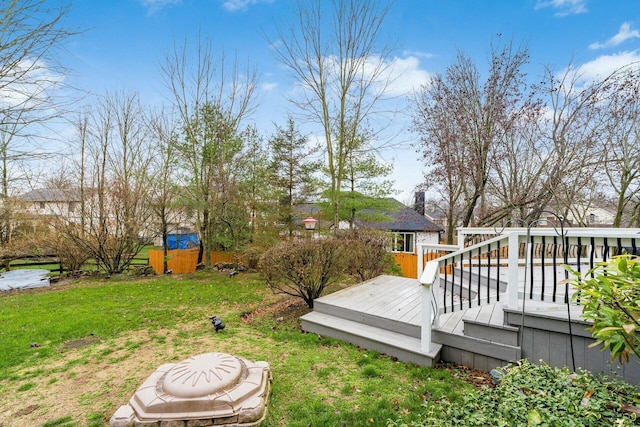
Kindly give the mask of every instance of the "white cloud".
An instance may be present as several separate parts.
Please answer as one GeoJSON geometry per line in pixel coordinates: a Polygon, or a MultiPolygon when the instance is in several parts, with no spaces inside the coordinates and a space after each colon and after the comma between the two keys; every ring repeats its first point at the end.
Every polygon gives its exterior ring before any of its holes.
{"type": "Polygon", "coordinates": [[[586,5],[586,0],[538,0],[534,10],[536,10],[549,7],[553,9],[557,10],[555,15],[560,17],[565,16],[579,14],[588,12],[586,5]]]}
{"type": "Polygon", "coordinates": [[[628,22],[626,22],[621,25],[618,33],[603,43],[594,43],[589,46],[590,49],[597,49],[614,47],[622,43],[627,40],[635,38],[640,38],[640,32],[637,30],[631,30],[631,24],[628,22]]]}
{"type": "Polygon", "coordinates": [[[387,71],[390,83],[387,89],[387,93],[393,96],[407,96],[422,85],[428,83],[430,76],[428,72],[420,68],[420,62],[418,58],[414,56],[410,56],[406,58],[394,58],[387,71]]]}
{"type": "Polygon", "coordinates": [[[424,52],[411,50],[406,50],[402,52],[402,56],[405,57],[412,56],[420,58],[424,58],[429,59],[435,57],[435,55],[431,53],[424,52]]]}
{"type": "Polygon", "coordinates": [[[14,65],[7,75],[5,79],[0,80],[0,109],[5,108],[14,108],[19,106],[24,109],[37,108],[41,108],[51,95],[51,91],[61,86],[64,82],[64,75],[55,73],[47,67],[43,60],[26,58],[14,65]]]}
{"type": "Polygon", "coordinates": [[[266,92],[270,91],[274,89],[278,86],[278,83],[263,83],[261,86],[262,90],[266,92]]]}
{"type": "Polygon", "coordinates": [[[282,40],[276,40],[276,41],[271,43],[268,48],[271,50],[276,51],[281,47],[282,47],[284,43],[283,42],[282,40]]]}
{"type": "Polygon", "coordinates": [[[153,14],[166,7],[169,6],[180,4],[182,3],[182,0],[140,0],[140,3],[147,9],[149,14],[153,14]]]}
{"type": "Polygon", "coordinates": [[[243,11],[256,4],[261,3],[270,3],[274,0],[223,0],[222,5],[223,9],[227,10],[229,12],[243,11]]]}
{"type": "Polygon", "coordinates": [[[577,75],[580,76],[580,80],[585,82],[601,80],[609,75],[616,70],[620,68],[640,61],[640,53],[637,51],[626,51],[611,55],[603,55],[591,61],[581,65],[576,70],[577,75]]]}

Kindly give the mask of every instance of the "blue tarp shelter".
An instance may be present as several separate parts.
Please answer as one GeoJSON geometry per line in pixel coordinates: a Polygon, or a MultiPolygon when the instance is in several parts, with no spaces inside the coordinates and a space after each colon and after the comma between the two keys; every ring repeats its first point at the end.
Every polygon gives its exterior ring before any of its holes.
{"type": "Polygon", "coordinates": [[[169,250],[176,249],[186,249],[200,246],[197,233],[189,233],[187,234],[169,234],[167,238],[167,245],[169,250]]]}

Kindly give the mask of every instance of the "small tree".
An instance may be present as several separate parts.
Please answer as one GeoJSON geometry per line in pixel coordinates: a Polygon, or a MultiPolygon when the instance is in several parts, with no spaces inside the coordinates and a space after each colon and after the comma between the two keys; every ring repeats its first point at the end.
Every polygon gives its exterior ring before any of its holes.
{"type": "Polygon", "coordinates": [[[313,175],[315,171],[321,168],[321,162],[312,160],[313,156],[318,152],[318,147],[310,147],[308,137],[302,135],[297,128],[293,119],[289,116],[286,127],[276,126],[276,134],[269,139],[269,144],[272,154],[271,168],[273,185],[278,197],[280,221],[285,225],[290,238],[294,236],[295,222],[295,206],[308,201],[316,191],[318,184],[313,175]]]}
{"type": "Polygon", "coordinates": [[[609,349],[613,359],[617,359],[621,362],[629,362],[629,355],[634,354],[640,358],[640,336],[638,332],[640,328],[640,258],[623,255],[611,259],[607,262],[600,263],[584,276],[567,266],[567,270],[578,277],[572,283],[578,290],[572,298],[583,306],[583,317],[593,322],[591,328],[592,334],[596,341],[591,347],[602,345],[603,349],[609,349]]]}
{"type": "Polygon", "coordinates": [[[271,290],[275,293],[280,293],[301,298],[305,301],[309,308],[313,308],[315,298],[320,297],[326,287],[343,276],[346,265],[345,251],[339,240],[332,238],[327,239],[288,241],[274,246],[264,253],[260,259],[259,267],[262,276],[271,290]]]}
{"type": "Polygon", "coordinates": [[[346,251],[348,259],[346,271],[354,279],[360,281],[364,281],[372,279],[380,275],[391,272],[395,269],[396,264],[393,255],[387,250],[391,245],[389,233],[372,229],[351,229],[351,230],[340,232],[337,236],[348,250],[346,251]]]}

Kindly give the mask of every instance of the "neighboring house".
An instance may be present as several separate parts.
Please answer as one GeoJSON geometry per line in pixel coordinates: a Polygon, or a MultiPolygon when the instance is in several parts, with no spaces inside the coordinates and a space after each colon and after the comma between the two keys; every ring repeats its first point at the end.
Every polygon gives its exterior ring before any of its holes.
{"type": "Polygon", "coordinates": [[[572,212],[568,214],[567,219],[570,223],[575,224],[584,223],[591,227],[611,226],[615,219],[615,214],[605,209],[597,207],[573,206],[572,208],[572,212]],[[582,217],[582,221],[578,220],[582,217]]]}
{"type": "MultiPolygon", "coordinates": [[[[411,208],[407,207],[396,199],[390,198],[386,204],[389,207],[382,210],[365,210],[365,216],[385,217],[389,220],[378,220],[368,221],[356,218],[355,227],[367,227],[389,231],[392,235],[392,243],[390,251],[415,254],[416,244],[431,243],[438,244],[444,229],[411,208]]],[[[313,203],[303,203],[294,209],[294,220],[299,229],[303,228],[303,219],[309,217],[319,219],[319,207],[313,203]]],[[[334,227],[329,221],[319,220],[316,229],[328,230],[334,227]]],[[[341,221],[338,229],[349,229],[349,221],[341,221]]]]}
{"type": "Polygon", "coordinates": [[[425,217],[432,222],[441,227],[445,229],[448,225],[448,220],[446,216],[443,212],[429,211],[425,213],[425,217]]]}
{"type": "Polygon", "coordinates": [[[390,220],[371,223],[366,223],[362,221],[357,222],[361,226],[365,225],[374,228],[382,230],[386,230],[392,233],[393,239],[391,251],[396,252],[415,253],[417,244],[431,243],[436,244],[440,242],[440,238],[444,229],[419,213],[415,210],[404,205],[396,199],[390,198],[392,204],[392,208],[379,213],[385,214],[390,220]]]}
{"type": "Polygon", "coordinates": [[[46,217],[63,217],[67,219],[76,220],[80,220],[80,213],[81,199],[79,189],[75,188],[69,189],[44,188],[32,190],[17,197],[18,199],[25,203],[27,211],[35,216],[46,217]]]}
{"type": "MultiPolygon", "coordinates": [[[[573,205],[569,208],[566,219],[564,217],[564,225],[567,226],[600,227],[612,227],[615,217],[615,213],[603,208],[593,206],[573,205]]],[[[557,217],[555,215],[543,213],[538,224],[542,226],[557,226],[559,225],[557,217]]]]}

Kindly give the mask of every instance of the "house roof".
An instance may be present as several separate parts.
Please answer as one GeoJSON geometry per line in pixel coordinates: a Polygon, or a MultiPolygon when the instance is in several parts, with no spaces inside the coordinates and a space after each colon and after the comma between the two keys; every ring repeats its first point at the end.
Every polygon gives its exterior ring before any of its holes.
{"type": "MultiPolygon", "coordinates": [[[[360,219],[356,219],[356,225],[362,227],[369,227],[382,230],[416,232],[416,231],[433,232],[444,232],[443,228],[428,219],[413,209],[406,206],[399,201],[393,198],[388,198],[386,203],[387,207],[383,209],[364,209],[369,214],[376,214],[377,217],[384,216],[390,220],[368,221],[360,219]]],[[[304,203],[297,205],[294,209],[296,218],[294,219],[301,224],[304,217],[308,216],[313,216],[319,220],[319,206],[315,203],[304,203]]],[[[321,221],[320,225],[324,227],[330,226],[329,222],[321,221]]]]}
{"type": "Polygon", "coordinates": [[[19,196],[19,199],[30,202],[67,202],[80,201],[79,192],[76,188],[69,189],[49,188],[43,188],[41,189],[35,189],[19,196]]]}
{"type": "Polygon", "coordinates": [[[368,226],[379,229],[394,231],[413,231],[436,232],[442,232],[445,230],[416,211],[414,209],[407,207],[397,200],[389,197],[389,200],[392,204],[392,208],[379,213],[382,213],[391,219],[388,221],[384,221],[372,223],[367,223],[368,226]]]}

